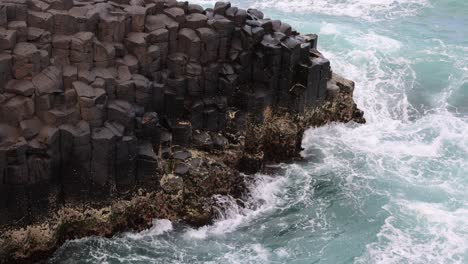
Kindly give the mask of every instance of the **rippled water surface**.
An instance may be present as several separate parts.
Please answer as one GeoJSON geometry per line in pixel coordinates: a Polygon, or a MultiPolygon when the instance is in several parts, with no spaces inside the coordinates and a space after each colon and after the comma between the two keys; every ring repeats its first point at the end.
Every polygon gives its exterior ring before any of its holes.
{"type": "MultiPolygon", "coordinates": [[[[226,208],[225,216],[213,225],[196,229],[156,219],[152,229],[135,234],[124,234],[110,239],[90,238],[69,242],[57,252],[50,263],[332,263],[468,263],[468,2],[464,0],[276,0],[256,1],[230,1],[237,6],[261,8],[268,16],[286,21],[303,33],[319,33],[319,48],[332,62],[333,70],[356,81],[355,99],[368,121],[367,125],[335,124],[307,131],[303,144],[306,163],[286,165],[286,173],[279,175],[258,175],[251,191],[247,209],[237,208],[227,196],[218,198],[226,208]]],[[[212,5],[215,1],[197,1],[205,5],[212,5]]]]}

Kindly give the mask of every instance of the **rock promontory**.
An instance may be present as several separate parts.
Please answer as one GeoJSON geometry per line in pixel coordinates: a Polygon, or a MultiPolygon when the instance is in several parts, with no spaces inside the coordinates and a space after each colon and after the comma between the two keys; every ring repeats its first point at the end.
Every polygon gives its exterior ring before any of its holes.
{"type": "Polygon", "coordinates": [[[148,228],[154,218],[165,218],[194,225],[208,225],[216,216],[216,194],[240,197],[246,193],[247,176],[266,169],[271,164],[291,161],[299,157],[303,132],[309,127],[323,125],[330,122],[366,122],[353,100],[354,83],[332,72],[330,63],[317,49],[317,34],[302,35],[286,23],[265,17],[260,10],[238,8],[224,2],[217,2],[213,8],[171,0],[0,0],[0,263],[25,263],[46,259],[66,240],[93,235],[110,236],[118,232],[148,228]]]}

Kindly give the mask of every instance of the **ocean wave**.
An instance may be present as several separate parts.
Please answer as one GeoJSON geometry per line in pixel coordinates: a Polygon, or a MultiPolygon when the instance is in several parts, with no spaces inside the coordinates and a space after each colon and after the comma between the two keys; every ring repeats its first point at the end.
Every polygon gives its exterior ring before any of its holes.
{"type": "Polygon", "coordinates": [[[417,202],[402,200],[396,200],[384,208],[392,214],[386,220],[379,233],[377,234],[378,242],[372,243],[367,246],[367,251],[365,255],[357,259],[356,263],[440,263],[464,263],[464,258],[468,248],[468,224],[466,220],[468,216],[467,204],[463,204],[463,208],[452,209],[442,204],[417,202]]]}
{"type": "Polygon", "coordinates": [[[235,231],[241,226],[247,225],[252,221],[274,209],[277,209],[282,200],[280,195],[285,192],[284,184],[287,184],[287,178],[283,177],[277,177],[265,175],[256,175],[254,182],[249,184],[248,198],[243,201],[243,206],[239,206],[236,200],[229,196],[216,196],[218,208],[218,220],[212,225],[199,228],[188,228],[184,236],[188,239],[204,239],[211,235],[221,235],[235,231]]]}

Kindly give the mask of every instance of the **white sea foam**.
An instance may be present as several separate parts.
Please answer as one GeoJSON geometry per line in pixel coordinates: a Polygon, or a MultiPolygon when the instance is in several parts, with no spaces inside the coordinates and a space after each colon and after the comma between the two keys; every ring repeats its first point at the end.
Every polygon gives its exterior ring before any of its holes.
{"type": "Polygon", "coordinates": [[[468,216],[467,204],[464,204],[464,208],[452,210],[441,204],[417,202],[404,200],[394,200],[391,205],[385,207],[392,215],[385,220],[385,222],[377,236],[378,242],[372,243],[367,246],[367,254],[357,260],[357,263],[464,263],[464,259],[465,255],[468,251],[468,224],[466,220],[468,216]],[[406,219],[415,219],[416,223],[408,223],[406,219]],[[403,214],[405,218],[401,218],[394,216],[403,214]]]}
{"type": "Polygon", "coordinates": [[[340,32],[335,24],[327,23],[322,23],[319,34],[322,35],[335,35],[340,33],[338,32],[340,32]]]}
{"type": "Polygon", "coordinates": [[[217,196],[219,208],[219,218],[213,225],[201,227],[196,229],[190,228],[186,231],[185,235],[187,239],[204,239],[211,235],[220,235],[232,232],[243,225],[247,225],[251,221],[262,215],[266,214],[273,209],[274,209],[282,202],[280,194],[284,192],[284,186],[287,182],[287,178],[262,175],[258,175],[249,188],[249,197],[245,202],[244,207],[238,205],[236,201],[232,197],[226,196],[217,196]]]}
{"type": "MultiPolygon", "coordinates": [[[[462,115],[450,112],[449,99],[461,89],[466,81],[468,72],[450,75],[448,85],[434,96],[430,111],[418,113],[408,100],[407,94],[417,85],[413,62],[399,54],[402,44],[397,40],[372,32],[358,32],[343,37],[353,45],[353,50],[331,51],[324,50],[324,54],[332,60],[334,70],[356,81],[355,99],[359,107],[364,110],[368,123],[360,127],[350,124],[334,124],[307,131],[302,145],[307,149],[320,149],[324,158],[322,166],[325,171],[343,172],[348,175],[345,182],[346,194],[358,205],[365,199],[363,193],[375,193],[388,198],[389,202],[383,209],[389,214],[377,235],[377,242],[368,244],[364,255],[354,260],[358,263],[466,263],[468,251],[468,196],[466,192],[468,169],[468,119],[462,115]],[[356,167],[356,162],[361,160],[363,168],[356,167]],[[379,187],[379,182],[385,182],[385,188],[379,187]],[[347,153],[353,161],[346,159],[347,153]]],[[[440,39],[429,49],[421,51],[432,56],[437,61],[455,62],[456,69],[465,69],[468,65],[468,59],[459,56],[461,47],[445,44],[440,39]]],[[[335,28],[326,24],[321,27],[332,35],[335,28]]],[[[304,155],[315,155],[305,150],[304,155]]]]}
{"type": "Polygon", "coordinates": [[[156,219],[154,220],[151,228],[138,233],[126,233],[126,237],[137,240],[141,239],[144,237],[149,237],[158,236],[173,230],[173,227],[172,222],[166,219],[156,219]]]}

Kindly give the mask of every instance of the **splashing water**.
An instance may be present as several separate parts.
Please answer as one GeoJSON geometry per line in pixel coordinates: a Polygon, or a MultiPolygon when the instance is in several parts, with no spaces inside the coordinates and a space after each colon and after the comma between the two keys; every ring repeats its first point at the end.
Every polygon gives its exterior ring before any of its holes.
{"type": "MultiPolygon", "coordinates": [[[[126,233],[110,239],[90,238],[67,242],[56,254],[50,263],[468,263],[468,118],[468,3],[463,0],[303,0],[277,1],[244,0],[231,2],[237,6],[262,8],[268,16],[286,21],[302,32],[316,32],[320,34],[319,48],[331,61],[335,71],[356,82],[355,99],[368,121],[365,125],[335,124],[308,130],[303,141],[305,162],[285,166],[286,173],[279,175],[257,175],[251,186],[246,208],[241,208],[229,197],[218,197],[221,218],[212,225],[196,229],[162,220],[155,220],[153,228],[136,234],[126,233]]],[[[197,1],[210,6],[214,1],[197,1]]]]}

